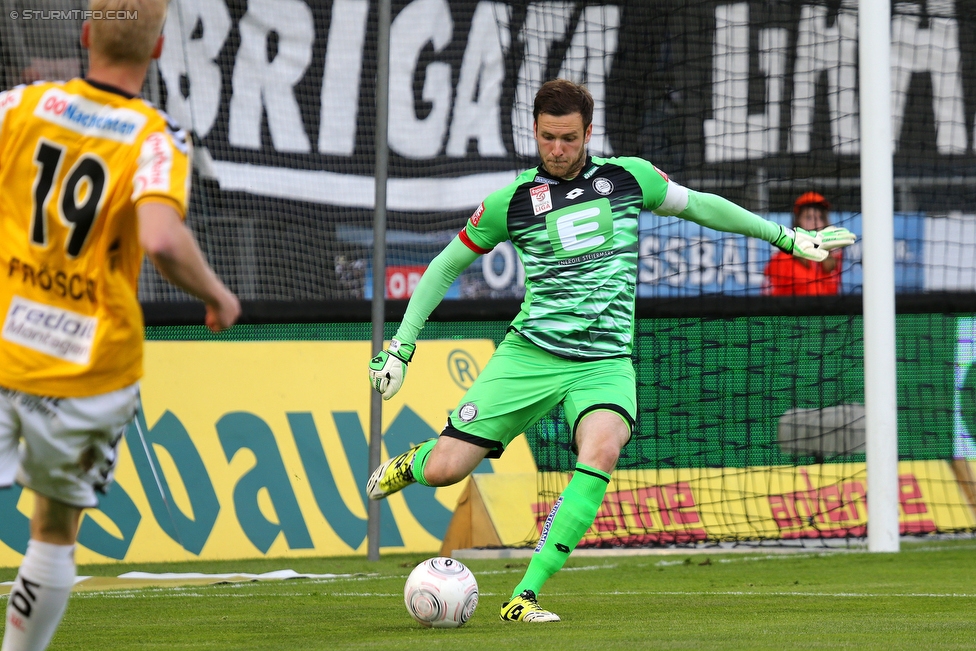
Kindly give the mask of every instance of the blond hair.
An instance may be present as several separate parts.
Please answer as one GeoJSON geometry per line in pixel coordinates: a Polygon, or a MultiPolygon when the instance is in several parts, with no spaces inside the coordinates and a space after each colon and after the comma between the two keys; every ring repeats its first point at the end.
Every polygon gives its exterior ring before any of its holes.
{"type": "Polygon", "coordinates": [[[109,60],[120,63],[144,63],[150,59],[158,37],[161,33],[167,10],[168,0],[90,0],[90,8],[93,13],[90,30],[91,38],[91,48],[109,60]]]}

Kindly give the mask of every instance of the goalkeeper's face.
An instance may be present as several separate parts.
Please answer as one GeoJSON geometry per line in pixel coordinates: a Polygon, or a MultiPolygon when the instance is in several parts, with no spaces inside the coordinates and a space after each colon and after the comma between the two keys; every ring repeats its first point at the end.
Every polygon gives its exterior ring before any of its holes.
{"type": "Polygon", "coordinates": [[[586,147],[592,132],[592,124],[584,128],[581,114],[577,112],[562,116],[557,116],[541,113],[534,125],[534,133],[540,156],[546,170],[554,176],[564,179],[571,179],[578,175],[584,164],[587,152],[586,147]]]}

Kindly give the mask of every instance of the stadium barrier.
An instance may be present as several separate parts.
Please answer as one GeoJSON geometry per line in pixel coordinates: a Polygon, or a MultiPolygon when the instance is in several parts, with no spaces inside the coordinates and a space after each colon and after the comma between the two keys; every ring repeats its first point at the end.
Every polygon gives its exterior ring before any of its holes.
{"type": "MultiPolygon", "coordinates": [[[[80,533],[79,562],[140,561],[359,554],[365,551],[368,389],[363,369],[370,352],[368,322],[238,326],[216,337],[200,326],[149,327],[140,427],[129,427],[121,448],[116,483],[97,510],[86,512],[80,533]]],[[[696,541],[805,539],[864,535],[865,472],[858,420],[863,397],[859,321],[842,302],[827,317],[790,313],[792,301],[779,313],[723,317],[717,301],[709,313],[687,318],[668,314],[669,304],[640,305],[659,314],[638,319],[638,435],[625,449],[605,506],[584,545],[664,544],[696,541]]],[[[969,314],[924,313],[898,316],[899,450],[904,533],[976,531],[973,434],[976,430],[976,320],[969,314]]],[[[487,361],[508,325],[479,313],[474,321],[430,321],[404,390],[384,406],[384,438],[388,455],[439,433],[448,415],[487,361]]],[[[515,441],[503,457],[478,467],[480,472],[516,473],[523,478],[510,503],[526,520],[505,525],[486,507],[499,544],[530,545],[573,464],[565,425],[555,413],[515,441]]],[[[383,503],[381,545],[385,551],[435,551],[442,547],[464,484],[433,491],[416,485],[383,503]]],[[[29,490],[0,489],[0,566],[17,566],[28,541],[29,490]]],[[[485,488],[508,480],[480,478],[477,485],[485,503],[485,488]]],[[[467,516],[483,523],[484,513],[467,516]]]]}

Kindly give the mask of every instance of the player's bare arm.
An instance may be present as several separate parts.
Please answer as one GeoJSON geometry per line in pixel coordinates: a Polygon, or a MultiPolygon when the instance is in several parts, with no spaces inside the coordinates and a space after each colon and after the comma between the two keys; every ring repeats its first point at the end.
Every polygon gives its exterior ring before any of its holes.
{"type": "Polygon", "coordinates": [[[144,201],[137,208],[140,244],[154,265],[167,280],[203,301],[207,308],[206,325],[215,333],[230,327],[239,317],[241,308],[238,299],[226,287],[209,266],[191,233],[182,221],[178,212],[170,205],[160,202],[144,201]]]}

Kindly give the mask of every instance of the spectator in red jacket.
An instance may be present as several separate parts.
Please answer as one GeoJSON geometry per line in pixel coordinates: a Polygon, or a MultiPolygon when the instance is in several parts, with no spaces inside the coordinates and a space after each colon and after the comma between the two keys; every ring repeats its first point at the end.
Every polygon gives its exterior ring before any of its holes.
{"type": "MultiPolygon", "coordinates": [[[[765,276],[763,294],[777,296],[808,295],[835,295],[839,293],[841,273],[842,251],[836,248],[823,262],[817,262],[798,258],[778,251],[773,255],[764,272],[765,276]]],[[[797,198],[794,205],[793,227],[811,231],[819,231],[830,225],[829,213],[830,205],[824,196],[816,192],[806,192],[797,198]]]]}

